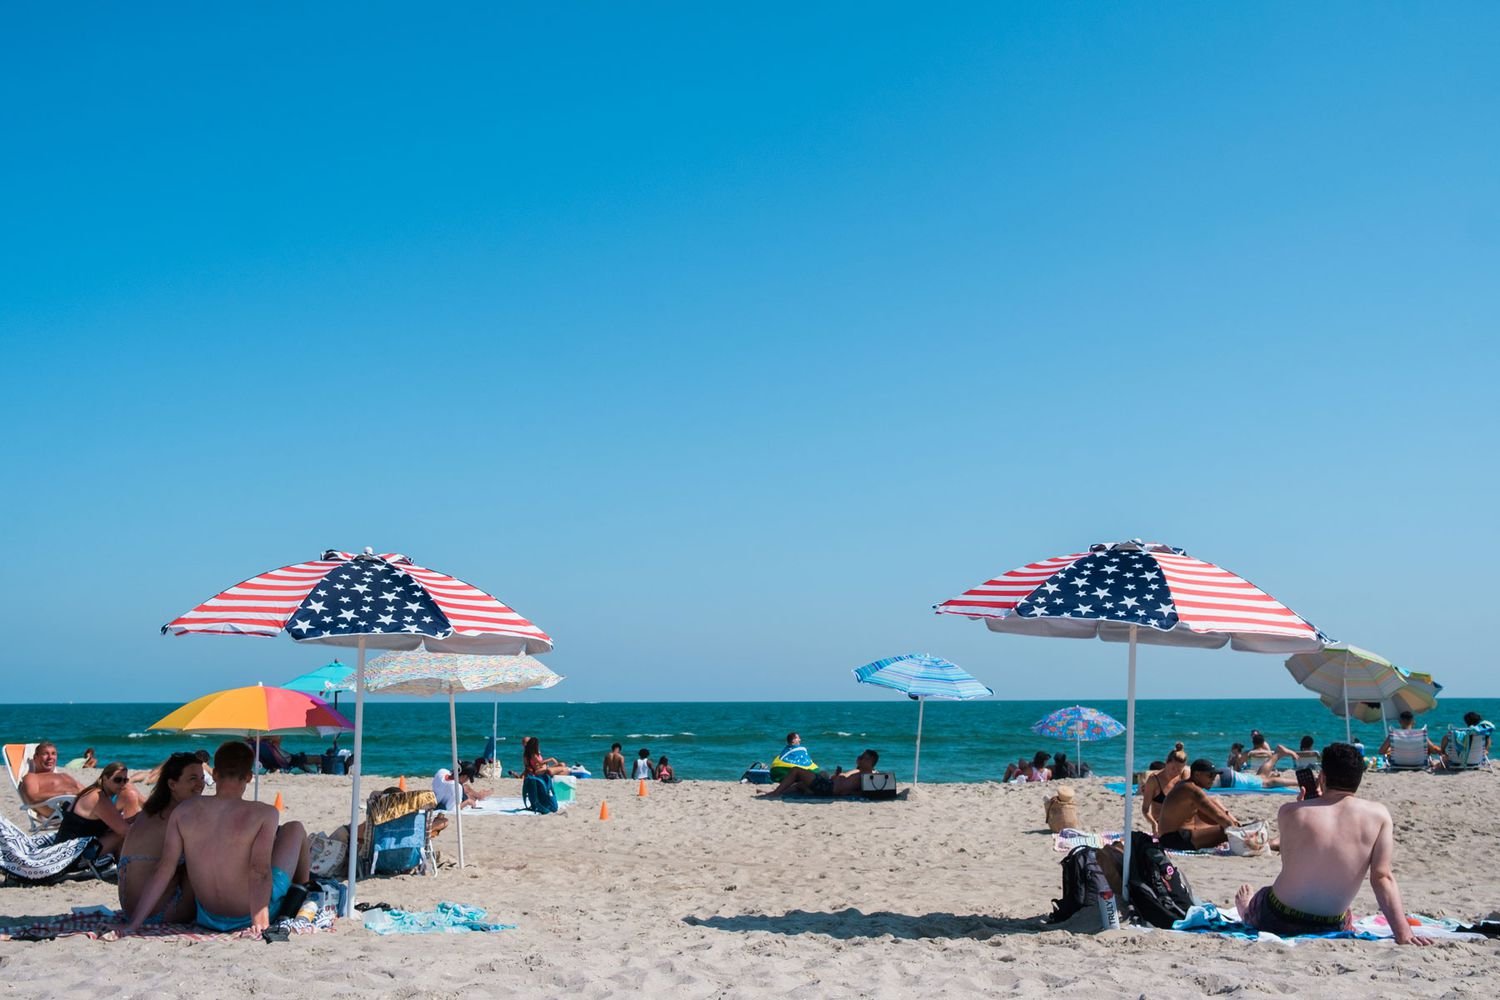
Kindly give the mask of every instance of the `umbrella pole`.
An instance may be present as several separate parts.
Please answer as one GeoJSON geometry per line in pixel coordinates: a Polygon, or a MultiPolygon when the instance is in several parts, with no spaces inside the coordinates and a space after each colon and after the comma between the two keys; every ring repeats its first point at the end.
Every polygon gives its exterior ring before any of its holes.
{"type": "Polygon", "coordinates": [[[918,784],[918,779],[920,755],[920,747],[925,699],[919,697],[917,699],[919,706],[919,715],[913,773],[913,785],[918,784]]]}
{"type": "Polygon", "coordinates": [[[255,801],[259,802],[259,780],[261,767],[260,760],[260,749],[261,733],[255,732],[255,758],[253,762],[252,769],[254,776],[254,797],[255,801]]]}
{"type": "MultiPolygon", "coordinates": [[[[333,707],[336,713],[338,710],[338,700],[340,692],[336,689],[333,693],[333,707]]],[[[336,731],[334,734],[332,746],[336,751],[341,733],[336,731]]]]}
{"type": "Polygon", "coordinates": [[[358,640],[358,653],[355,690],[356,696],[354,740],[351,772],[353,777],[351,797],[347,875],[348,889],[344,899],[344,908],[341,915],[346,918],[352,916],[354,910],[359,850],[358,830],[360,805],[360,786],[362,766],[363,722],[365,687],[365,636],[360,636],[358,640]]]}
{"type": "Polygon", "coordinates": [[[462,813],[463,791],[459,776],[460,775],[456,731],[456,711],[453,685],[449,683],[450,737],[453,762],[453,782],[454,792],[453,803],[459,866],[461,870],[464,866],[464,859],[462,825],[462,813]]]}
{"type": "Polygon", "coordinates": [[[1075,764],[1081,769],[1082,760],[1081,753],[1081,734],[1075,738],[1075,764]]]}
{"type": "Polygon", "coordinates": [[[1128,911],[1128,883],[1132,853],[1133,809],[1133,761],[1135,726],[1136,666],[1137,626],[1131,623],[1129,634],[1126,736],[1124,796],[1123,854],[1121,880],[1121,917],[1128,911]]]}
{"type": "MultiPolygon", "coordinates": [[[[1347,672],[1343,680],[1343,698],[1345,711],[1346,727],[1346,742],[1352,744],[1352,725],[1350,717],[1350,708],[1348,694],[1347,672]]],[[[1347,669],[1347,652],[1346,654],[1346,671],[1347,669]]]]}

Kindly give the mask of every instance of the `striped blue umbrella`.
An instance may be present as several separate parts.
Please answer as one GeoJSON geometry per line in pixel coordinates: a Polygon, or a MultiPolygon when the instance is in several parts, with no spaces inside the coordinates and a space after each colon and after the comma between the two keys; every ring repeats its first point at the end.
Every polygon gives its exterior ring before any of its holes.
{"type": "Polygon", "coordinates": [[[1111,716],[1094,708],[1076,705],[1054,711],[1033,725],[1032,730],[1039,735],[1057,739],[1074,739],[1076,744],[1076,755],[1081,763],[1081,742],[1109,739],[1121,735],[1126,728],[1111,716]]]}
{"type": "Polygon", "coordinates": [[[858,682],[878,685],[900,691],[919,703],[919,715],[912,783],[917,785],[924,704],[926,699],[969,700],[993,695],[993,691],[956,665],[942,658],[923,653],[914,653],[879,660],[855,669],[853,673],[858,682]]]}

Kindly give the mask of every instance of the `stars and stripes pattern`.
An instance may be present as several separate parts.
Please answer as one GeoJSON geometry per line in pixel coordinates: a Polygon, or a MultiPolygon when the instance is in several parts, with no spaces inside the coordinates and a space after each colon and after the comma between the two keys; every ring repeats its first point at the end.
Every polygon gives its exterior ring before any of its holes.
{"type": "Polygon", "coordinates": [[[985,620],[991,629],[1036,634],[1112,638],[1132,624],[1143,630],[1142,641],[1175,644],[1174,634],[1194,645],[1221,644],[1232,639],[1238,648],[1267,650],[1316,648],[1326,639],[1314,626],[1253,584],[1218,566],[1190,557],[1180,549],[1136,540],[1095,546],[1088,551],[1034,562],[988,581],[934,608],[938,612],[985,620]]]}
{"type": "Polygon", "coordinates": [[[546,652],[552,648],[551,638],[537,626],[489,594],[451,576],[415,564],[403,554],[348,553],[330,549],[322,558],[268,571],[225,590],[162,627],[164,633],[242,634],[272,636],[286,630],[295,640],[341,644],[361,637],[386,637],[412,645],[424,640],[459,641],[471,637],[512,637],[519,652],[546,652]]]}

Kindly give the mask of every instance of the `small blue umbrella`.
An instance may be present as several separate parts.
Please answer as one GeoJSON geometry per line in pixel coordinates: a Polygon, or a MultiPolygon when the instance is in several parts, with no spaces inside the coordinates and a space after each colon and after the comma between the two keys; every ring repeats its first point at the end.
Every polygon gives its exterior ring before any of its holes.
{"type": "MultiPolygon", "coordinates": [[[[338,710],[338,695],[343,692],[353,692],[355,688],[355,668],[344,664],[336,659],[330,663],[301,675],[281,685],[285,689],[314,695],[327,699],[331,697],[334,708],[338,710]]],[[[339,737],[335,735],[333,743],[336,747],[339,737]]]]}
{"type": "Polygon", "coordinates": [[[956,665],[942,658],[922,653],[913,653],[875,661],[852,671],[858,682],[878,685],[900,691],[919,703],[919,715],[912,783],[917,785],[924,703],[927,698],[953,700],[969,700],[993,695],[993,691],[956,665]]]}
{"type": "Polygon", "coordinates": [[[1077,745],[1077,756],[1081,763],[1081,742],[1109,739],[1121,735],[1126,728],[1111,716],[1091,707],[1076,705],[1054,711],[1033,725],[1032,730],[1039,735],[1057,739],[1073,739],[1077,745]]]}

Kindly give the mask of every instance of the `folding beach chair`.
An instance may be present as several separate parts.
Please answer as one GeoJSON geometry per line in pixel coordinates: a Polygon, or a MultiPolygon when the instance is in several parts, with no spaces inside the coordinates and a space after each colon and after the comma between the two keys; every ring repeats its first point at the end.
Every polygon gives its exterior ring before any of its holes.
{"type": "Polygon", "coordinates": [[[1389,770],[1425,770],[1430,768],[1431,762],[1429,755],[1427,730],[1425,726],[1419,729],[1393,729],[1389,731],[1390,748],[1388,756],[1389,770]]]}
{"type": "Polygon", "coordinates": [[[53,829],[60,825],[63,807],[72,805],[77,796],[71,794],[59,795],[38,803],[29,803],[21,792],[20,785],[23,778],[30,773],[37,744],[4,744],[3,751],[7,773],[23,809],[29,821],[32,832],[53,829]]]}
{"type": "Polygon", "coordinates": [[[1491,734],[1488,730],[1450,726],[1442,744],[1445,750],[1443,764],[1449,770],[1465,770],[1478,768],[1486,765],[1490,746],[1491,734]]]}
{"type": "Polygon", "coordinates": [[[56,842],[55,831],[27,833],[0,816],[0,871],[8,882],[26,885],[41,885],[53,883],[73,875],[90,874],[102,880],[104,870],[112,865],[112,858],[100,855],[99,844],[96,838],[82,838],[56,842]]]}
{"type": "Polygon", "coordinates": [[[362,869],[365,875],[406,873],[414,871],[425,874],[435,874],[436,862],[429,834],[430,822],[437,801],[432,792],[391,792],[372,799],[367,812],[369,831],[363,844],[362,869]]]}

